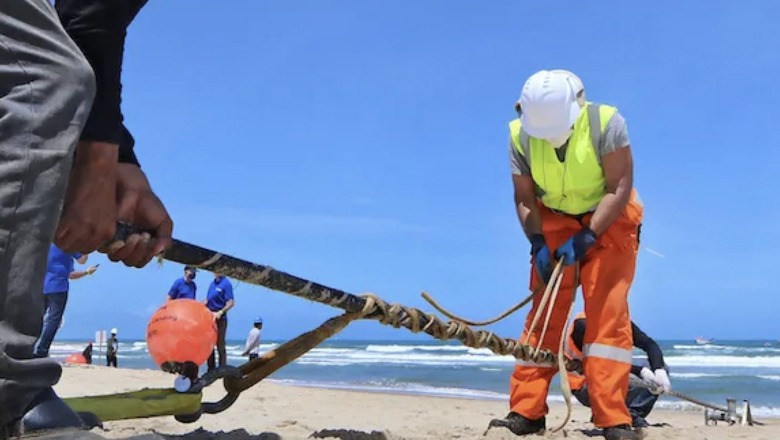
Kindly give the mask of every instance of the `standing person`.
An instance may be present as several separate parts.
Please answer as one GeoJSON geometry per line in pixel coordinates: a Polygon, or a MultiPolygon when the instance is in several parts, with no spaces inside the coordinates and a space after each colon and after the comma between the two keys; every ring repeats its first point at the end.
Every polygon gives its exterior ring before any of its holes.
{"type": "Polygon", "coordinates": [[[89,342],[85,349],[83,350],[82,354],[88,364],[92,364],[93,343],[89,342]]]}
{"type": "Polygon", "coordinates": [[[33,347],[40,334],[43,311],[42,286],[49,244],[53,241],[65,252],[105,252],[112,261],[122,261],[126,266],[141,267],[170,246],[173,224],[166,210],[150,186],[133,153],[134,140],[122,122],[120,74],[127,28],[146,0],[111,1],[77,0],[55,0],[59,18],[48,0],[15,0],[0,2],[0,118],[1,191],[0,202],[0,323],[0,440],[18,433],[85,426],[77,414],[58,397],[51,386],[60,379],[61,365],[50,359],[32,358],[33,347]],[[111,242],[119,219],[153,234],[133,234],[123,242],[111,242]]]}
{"type": "Polygon", "coordinates": [[[112,367],[118,368],[117,357],[119,343],[117,337],[117,329],[114,327],[111,331],[111,335],[107,342],[106,359],[106,366],[109,367],[114,366],[112,367]]]}
{"type": "Polygon", "coordinates": [[[249,356],[250,361],[258,357],[259,355],[259,348],[261,336],[261,332],[263,325],[263,321],[261,317],[257,317],[254,321],[253,328],[249,331],[246,342],[244,351],[241,356],[249,356]]]}
{"type": "Polygon", "coordinates": [[[70,284],[68,280],[74,280],[93,274],[97,269],[97,265],[92,266],[83,271],[74,271],[74,262],[81,264],[86,264],[88,258],[86,254],[62,252],[53,242],[50,246],[43,289],[45,311],[41,333],[34,347],[33,356],[39,358],[48,357],[50,347],[61,324],[68,298],[70,284]]]}
{"type": "MultiPolygon", "coordinates": [[[[233,288],[231,282],[221,274],[215,273],[214,279],[210,285],[205,303],[208,309],[213,313],[218,331],[216,349],[219,355],[219,366],[226,365],[227,357],[225,343],[226,333],[228,322],[227,312],[234,306],[233,288]]],[[[216,362],[214,350],[208,360],[208,371],[214,370],[216,362]]]]}
{"type": "Polygon", "coordinates": [[[196,299],[196,293],[197,287],[194,281],[197,272],[195,268],[187,265],[184,269],[184,276],[175,280],[167,295],[166,301],[185,298],[188,299],[196,299]]]}
{"type": "MultiPolygon", "coordinates": [[[[632,418],[632,425],[635,429],[650,426],[645,419],[652,410],[661,392],[667,392],[671,390],[671,384],[668,373],[668,367],[665,362],[662,350],[655,340],[646,334],[632,320],[631,324],[632,330],[633,345],[646,353],[648,366],[632,364],[630,373],[653,384],[657,387],[652,390],[642,386],[637,386],[630,384],[626,398],[626,403],[632,418]]],[[[586,329],[586,313],[580,313],[572,320],[566,342],[566,350],[569,358],[582,360],[582,351],[584,336],[586,329]]],[[[568,375],[572,392],[579,402],[586,407],[590,407],[590,401],[587,381],[585,376],[569,371],[568,375]]]]}
{"type": "MultiPolygon", "coordinates": [[[[574,264],[579,265],[588,324],[583,343],[584,371],[588,384],[594,422],[608,440],[639,439],[631,427],[631,416],[625,403],[632,358],[632,338],[627,297],[634,275],[643,210],[633,186],[633,164],[626,122],[615,107],[586,101],[583,82],[571,72],[560,70],[542,70],[531,75],[525,83],[516,107],[519,117],[509,123],[514,200],[519,220],[531,246],[530,288],[549,282],[555,261],[564,259],[564,275],[556,303],[550,305],[552,312],[545,337],[539,342],[541,326],[530,328],[538,309],[540,296],[535,297],[520,340],[535,346],[541,341],[541,348],[556,351],[567,319],[566,314],[576,292],[574,264]]],[[[497,422],[518,435],[538,433],[546,428],[547,398],[549,386],[557,370],[549,365],[518,360],[510,381],[510,412],[506,418],[497,422]]]]}

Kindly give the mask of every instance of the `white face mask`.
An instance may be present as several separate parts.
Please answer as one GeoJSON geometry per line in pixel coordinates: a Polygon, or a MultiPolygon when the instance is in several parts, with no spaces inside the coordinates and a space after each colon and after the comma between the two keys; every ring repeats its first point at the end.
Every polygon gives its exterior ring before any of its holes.
{"type": "Polygon", "coordinates": [[[573,130],[569,130],[569,131],[562,135],[552,138],[546,139],[556,150],[564,145],[565,145],[568,140],[573,132],[573,130]]]}

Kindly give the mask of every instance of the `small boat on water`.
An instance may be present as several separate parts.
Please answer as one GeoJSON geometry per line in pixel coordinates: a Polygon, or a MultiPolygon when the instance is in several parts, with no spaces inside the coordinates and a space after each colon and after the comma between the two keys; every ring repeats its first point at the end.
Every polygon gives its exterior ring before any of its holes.
{"type": "Polygon", "coordinates": [[[706,338],[699,336],[701,337],[696,337],[695,340],[696,344],[701,345],[705,345],[712,344],[714,341],[715,340],[710,338],[706,338]]]}

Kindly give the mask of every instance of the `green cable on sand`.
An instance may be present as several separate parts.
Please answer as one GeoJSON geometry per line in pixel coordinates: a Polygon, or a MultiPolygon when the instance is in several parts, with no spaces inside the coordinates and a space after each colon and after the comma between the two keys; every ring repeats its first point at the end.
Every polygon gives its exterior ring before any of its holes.
{"type": "Polygon", "coordinates": [[[132,392],[114,394],[68,398],[62,400],[76,412],[85,412],[94,413],[102,422],[121,420],[196,413],[200,409],[202,393],[181,393],[171,388],[164,389],[144,389],[132,392]]]}

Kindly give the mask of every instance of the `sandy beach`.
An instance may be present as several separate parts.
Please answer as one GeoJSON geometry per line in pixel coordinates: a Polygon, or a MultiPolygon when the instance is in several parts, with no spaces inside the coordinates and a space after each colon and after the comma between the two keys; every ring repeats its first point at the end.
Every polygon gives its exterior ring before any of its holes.
{"type": "MultiPolygon", "coordinates": [[[[163,417],[105,423],[104,430],[97,428],[93,432],[108,438],[123,438],[143,434],[155,434],[165,437],[185,436],[189,439],[285,439],[336,438],[357,440],[446,439],[483,439],[492,440],[518,438],[505,430],[495,428],[483,435],[490,420],[507,414],[506,402],[404,395],[398,395],[290,386],[268,382],[263,382],[245,392],[229,410],[217,415],[205,415],[194,424],[181,424],[172,417],[163,417]]],[[[724,439],[773,440],[780,438],[780,419],[762,420],[766,426],[729,426],[721,423],[716,426],[705,426],[702,411],[682,411],[656,410],[647,419],[654,426],[644,430],[643,435],[649,439],[720,440],[724,439]]],[[[60,383],[54,389],[63,397],[94,395],[172,386],[174,377],[163,372],[148,370],[114,369],[98,366],[73,366],[65,365],[60,383]]],[[[545,438],[574,439],[603,438],[589,422],[590,412],[575,402],[571,420],[562,432],[545,434],[545,438]]],[[[547,424],[550,429],[563,419],[566,410],[564,404],[551,404],[547,424]]],[[[215,383],[204,394],[207,399],[216,400],[222,396],[223,387],[215,383]]]]}

